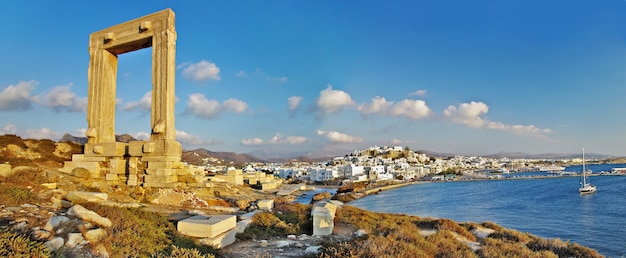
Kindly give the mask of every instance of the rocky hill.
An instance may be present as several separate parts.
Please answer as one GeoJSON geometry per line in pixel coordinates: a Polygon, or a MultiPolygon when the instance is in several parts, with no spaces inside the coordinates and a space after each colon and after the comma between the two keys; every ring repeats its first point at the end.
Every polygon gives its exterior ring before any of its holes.
{"type": "Polygon", "coordinates": [[[197,165],[225,165],[244,164],[254,162],[259,162],[264,163],[268,161],[266,161],[247,154],[239,154],[232,152],[215,152],[200,148],[201,149],[189,150],[183,151],[182,160],[190,164],[197,165]]]}

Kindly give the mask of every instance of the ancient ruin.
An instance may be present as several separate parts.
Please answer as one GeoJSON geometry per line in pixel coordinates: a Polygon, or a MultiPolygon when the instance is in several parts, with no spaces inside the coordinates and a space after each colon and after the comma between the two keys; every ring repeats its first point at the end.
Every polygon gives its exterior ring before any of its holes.
{"type": "Polygon", "coordinates": [[[178,182],[198,182],[202,180],[201,173],[181,162],[182,146],[176,139],[174,106],[175,102],[175,71],[176,33],[174,23],[175,17],[172,9],[165,9],[91,34],[89,46],[90,60],[88,74],[88,102],[87,117],[88,129],[86,133],[88,140],[83,154],[74,155],[60,171],[82,177],[97,178],[104,178],[108,181],[121,181],[131,185],[137,185],[161,187],[175,187],[178,182]],[[126,143],[115,142],[115,133],[116,79],[119,55],[152,46],[152,83],[151,134],[149,140],[126,143]]]}

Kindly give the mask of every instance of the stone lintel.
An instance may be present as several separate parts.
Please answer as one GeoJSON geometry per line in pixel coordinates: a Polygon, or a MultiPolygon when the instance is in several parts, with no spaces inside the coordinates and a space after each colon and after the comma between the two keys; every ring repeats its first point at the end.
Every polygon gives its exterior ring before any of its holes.
{"type": "Polygon", "coordinates": [[[151,161],[145,158],[154,157],[157,159],[153,161],[180,161],[180,157],[182,154],[182,147],[180,143],[174,140],[160,139],[159,140],[143,141],[135,141],[129,143],[129,148],[128,153],[132,156],[139,156],[143,157],[141,161],[151,161]],[[170,160],[164,160],[160,157],[166,156],[170,160]],[[178,160],[171,160],[176,158],[174,157],[178,157],[178,160]]]}
{"type": "Polygon", "coordinates": [[[106,49],[112,53],[117,55],[145,48],[152,47],[152,38],[155,33],[159,33],[166,31],[175,35],[175,26],[174,22],[175,18],[173,11],[170,8],[141,17],[95,32],[90,35],[90,48],[101,48],[106,49]]]}
{"type": "Polygon", "coordinates": [[[116,142],[106,142],[102,143],[87,143],[84,147],[85,157],[122,157],[127,153],[127,149],[128,145],[126,143],[116,142]]]}

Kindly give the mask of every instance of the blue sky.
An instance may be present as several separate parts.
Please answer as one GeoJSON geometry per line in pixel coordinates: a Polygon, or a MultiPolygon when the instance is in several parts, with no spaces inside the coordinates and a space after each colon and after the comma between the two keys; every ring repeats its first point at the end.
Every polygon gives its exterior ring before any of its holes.
{"type": "MultiPolygon", "coordinates": [[[[89,34],[169,7],[175,12],[177,33],[176,72],[176,120],[177,138],[186,149],[203,148],[216,151],[250,152],[335,153],[377,145],[401,146],[462,154],[492,154],[502,151],[536,153],[577,153],[584,147],[589,152],[613,155],[626,155],[626,48],[626,0],[577,1],[449,1],[50,1],[4,1],[0,3],[2,32],[0,43],[0,133],[11,133],[30,138],[59,138],[65,133],[82,136],[87,126],[86,109],[89,34]]],[[[150,128],[148,95],[151,88],[151,48],[119,55],[117,90],[116,133],[145,137],[150,128]]]]}

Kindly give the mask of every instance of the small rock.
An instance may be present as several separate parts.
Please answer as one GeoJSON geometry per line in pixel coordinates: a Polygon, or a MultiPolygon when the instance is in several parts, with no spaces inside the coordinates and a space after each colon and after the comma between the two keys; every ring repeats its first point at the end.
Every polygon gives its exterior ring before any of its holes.
{"type": "Polygon", "coordinates": [[[288,247],[290,245],[289,241],[285,241],[284,240],[276,242],[276,247],[279,248],[288,247]]]}
{"type": "Polygon", "coordinates": [[[70,202],[65,200],[61,200],[61,204],[62,208],[68,208],[72,207],[73,204],[70,202]]]}
{"type": "Polygon", "coordinates": [[[311,246],[305,249],[305,253],[310,254],[318,254],[322,246],[311,246]]]}
{"type": "Polygon", "coordinates": [[[19,223],[24,222],[28,222],[28,218],[21,217],[16,219],[15,218],[15,222],[19,223]]]}
{"type": "Polygon", "coordinates": [[[26,203],[24,204],[23,204],[19,207],[26,208],[38,208],[38,206],[36,205],[34,205],[26,203]]]}
{"type": "Polygon", "coordinates": [[[80,205],[73,205],[68,211],[68,215],[73,216],[75,216],[81,218],[81,219],[104,227],[108,227],[112,226],[112,221],[107,218],[101,216],[95,212],[89,210],[85,208],[80,205]]]}
{"type": "Polygon", "coordinates": [[[31,237],[36,240],[44,240],[48,239],[51,235],[52,234],[48,231],[44,230],[33,230],[31,233],[31,237]]]}
{"type": "Polygon", "coordinates": [[[106,230],[99,228],[95,229],[93,229],[86,232],[85,231],[84,237],[86,240],[93,244],[98,242],[108,235],[107,234],[106,230]]]}
{"type": "Polygon", "coordinates": [[[15,226],[16,229],[21,230],[26,228],[27,224],[26,222],[19,222],[21,223],[17,223],[15,226]]]}
{"type": "Polygon", "coordinates": [[[203,211],[199,210],[189,210],[188,213],[188,215],[194,216],[197,215],[205,215],[207,214],[203,211]]]}
{"type": "Polygon", "coordinates": [[[356,237],[362,237],[366,235],[368,233],[365,230],[361,229],[358,230],[354,233],[356,237]]]}
{"type": "Polygon", "coordinates": [[[57,188],[57,184],[55,183],[45,183],[41,184],[41,186],[47,189],[55,189],[57,188]]]}
{"type": "Polygon", "coordinates": [[[70,247],[71,248],[75,247],[84,240],[84,239],[81,233],[69,233],[67,242],[65,244],[66,247],[70,247]]]}
{"type": "Polygon", "coordinates": [[[64,245],[64,241],[63,238],[59,237],[54,237],[54,238],[44,243],[44,244],[50,251],[54,251],[60,248],[64,245]]]}
{"type": "Polygon", "coordinates": [[[261,240],[259,246],[262,247],[263,247],[263,248],[268,246],[268,241],[266,240],[261,240]]]}
{"type": "Polygon", "coordinates": [[[70,220],[70,219],[64,216],[54,216],[50,218],[47,223],[44,227],[44,231],[45,230],[52,232],[58,225],[62,223],[70,220]]]}
{"type": "Polygon", "coordinates": [[[97,256],[103,258],[108,258],[109,256],[108,252],[106,248],[103,244],[98,244],[94,249],[95,254],[99,255],[97,256]]]}
{"type": "Polygon", "coordinates": [[[287,238],[291,240],[295,240],[298,238],[294,235],[288,235],[287,238]]]}

